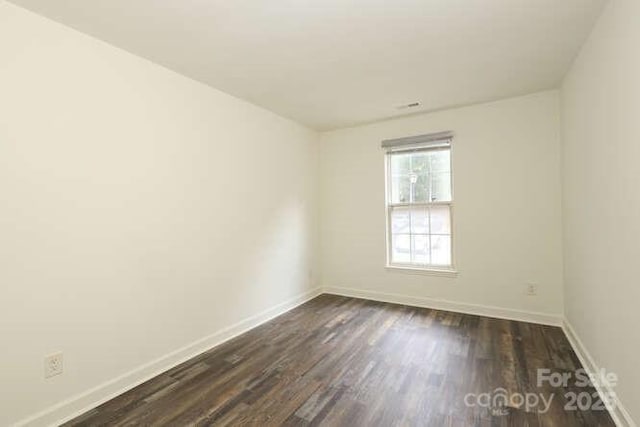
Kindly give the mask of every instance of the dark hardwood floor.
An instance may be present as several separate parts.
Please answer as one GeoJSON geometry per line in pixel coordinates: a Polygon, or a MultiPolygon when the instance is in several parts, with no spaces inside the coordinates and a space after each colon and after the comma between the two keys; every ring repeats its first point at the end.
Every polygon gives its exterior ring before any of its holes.
{"type": "Polygon", "coordinates": [[[567,411],[565,392],[595,392],[592,387],[577,389],[571,383],[567,388],[536,387],[536,369],[545,367],[555,372],[573,372],[581,366],[560,328],[328,295],[323,295],[275,319],[164,373],[70,422],[68,426],[131,425],[177,426],[235,425],[276,426],[282,425],[375,426],[614,426],[605,410],[567,411]],[[494,398],[499,387],[511,396],[516,393],[542,393],[547,400],[554,393],[549,410],[543,413],[544,404],[527,408],[515,399],[507,406],[489,407],[475,404],[477,395],[488,392],[494,398]]]}

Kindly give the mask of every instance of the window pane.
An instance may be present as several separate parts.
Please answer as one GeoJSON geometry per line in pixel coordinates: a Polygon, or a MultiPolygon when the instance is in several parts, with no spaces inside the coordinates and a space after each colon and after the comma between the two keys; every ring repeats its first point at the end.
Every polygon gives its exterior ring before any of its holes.
{"type": "Polygon", "coordinates": [[[391,230],[392,234],[404,233],[409,234],[410,232],[410,208],[394,208],[391,212],[391,230]]]}
{"type": "Polygon", "coordinates": [[[403,176],[396,176],[392,177],[391,188],[391,199],[392,203],[407,203],[410,201],[410,197],[409,197],[411,189],[410,178],[408,174],[403,176]]]}
{"type": "Polygon", "coordinates": [[[431,235],[431,265],[440,266],[451,266],[451,236],[431,235]]]}
{"type": "Polygon", "coordinates": [[[451,234],[451,228],[450,219],[451,219],[449,206],[431,206],[429,210],[430,212],[430,217],[431,233],[436,234],[451,234]]]}
{"type": "Polygon", "coordinates": [[[410,235],[392,235],[392,241],[391,262],[396,263],[408,263],[411,261],[410,246],[410,235]]]}
{"type": "Polygon", "coordinates": [[[412,262],[422,264],[429,264],[429,236],[425,235],[411,235],[412,245],[412,262]]]}
{"type": "Polygon", "coordinates": [[[411,172],[420,175],[424,175],[428,173],[430,164],[430,158],[428,152],[416,152],[410,154],[411,158],[411,172]]]}
{"type": "Polygon", "coordinates": [[[413,208],[410,210],[411,228],[411,234],[429,234],[429,221],[428,212],[426,208],[413,208]]]}
{"type": "Polygon", "coordinates": [[[410,178],[412,185],[411,190],[413,198],[411,201],[420,203],[429,202],[429,174],[425,172],[419,174],[413,173],[410,178]]]}
{"type": "Polygon", "coordinates": [[[450,172],[450,150],[446,149],[447,150],[435,150],[430,152],[429,160],[430,158],[430,171],[435,173],[440,172],[450,172]]]}
{"type": "Polygon", "coordinates": [[[393,154],[389,157],[391,157],[391,172],[392,176],[401,175],[408,175],[410,172],[410,160],[411,154],[409,153],[407,154],[393,154]]]}
{"type": "Polygon", "coordinates": [[[427,152],[411,153],[411,172],[410,179],[412,186],[412,193],[413,199],[410,201],[417,202],[427,202],[429,198],[429,172],[430,160],[427,152]]]}
{"type": "Polygon", "coordinates": [[[438,172],[431,175],[431,201],[435,202],[438,201],[451,201],[451,180],[449,172],[438,172]]]}

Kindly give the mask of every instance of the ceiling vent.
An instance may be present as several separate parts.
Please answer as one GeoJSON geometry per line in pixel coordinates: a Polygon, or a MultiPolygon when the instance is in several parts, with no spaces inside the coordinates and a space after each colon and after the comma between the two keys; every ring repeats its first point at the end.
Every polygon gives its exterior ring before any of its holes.
{"type": "Polygon", "coordinates": [[[397,105],[394,107],[398,110],[412,109],[418,107],[422,104],[418,101],[416,101],[406,104],[397,105]]]}

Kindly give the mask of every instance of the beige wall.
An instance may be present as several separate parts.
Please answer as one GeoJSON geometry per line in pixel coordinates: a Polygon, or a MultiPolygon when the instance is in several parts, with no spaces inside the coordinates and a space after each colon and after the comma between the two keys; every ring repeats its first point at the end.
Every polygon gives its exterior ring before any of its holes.
{"type": "Polygon", "coordinates": [[[561,216],[559,116],[558,91],[550,91],[514,99],[399,119],[325,133],[321,138],[321,244],[323,285],[425,298],[445,299],[455,302],[561,315],[562,307],[561,216]],[[458,276],[454,278],[402,273],[385,269],[384,155],[379,143],[384,139],[415,135],[452,129],[456,135],[453,142],[454,204],[454,242],[458,276]],[[539,284],[539,294],[535,298],[524,295],[527,281],[539,284]]]}
{"type": "Polygon", "coordinates": [[[299,125],[11,5],[0,0],[0,341],[0,426],[13,422],[80,393],[311,289],[314,248],[316,197],[317,134],[299,125]],[[60,350],[65,354],[65,374],[45,381],[43,377],[43,355],[60,350]]]}
{"type": "Polygon", "coordinates": [[[640,373],[637,364],[640,347],[640,336],[638,332],[640,291],[640,265],[637,260],[640,255],[640,3],[636,0],[611,0],[605,9],[594,30],[565,80],[562,89],[564,196],[565,288],[566,316],[598,366],[619,375],[619,383],[614,389],[633,418],[640,419],[640,373]]]}

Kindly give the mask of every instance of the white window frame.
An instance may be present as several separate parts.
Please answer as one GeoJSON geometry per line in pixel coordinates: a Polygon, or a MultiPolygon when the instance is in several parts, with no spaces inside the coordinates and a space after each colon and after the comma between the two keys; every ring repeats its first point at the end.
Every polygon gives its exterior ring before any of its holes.
{"type": "Polygon", "coordinates": [[[403,270],[410,272],[433,274],[447,276],[457,276],[455,250],[454,203],[454,190],[453,182],[454,178],[453,163],[453,154],[452,143],[445,147],[441,146],[425,147],[410,147],[395,149],[388,149],[384,155],[385,177],[385,202],[386,236],[386,268],[394,270],[403,270]],[[392,243],[391,214],[393,209],[400,207],[419,207],[428,208],[431,206],[449,206],[451,245],[451,264],[447,266],[434,265],[418,263],[404,263],[392,262],[392,243]],[[445,201],[427,202],[413,203],[392,203],[391,186],[391,155],[395,154],[413,152],[438,150],[449,149],[451,192],[451,201],[445,201]]]}

